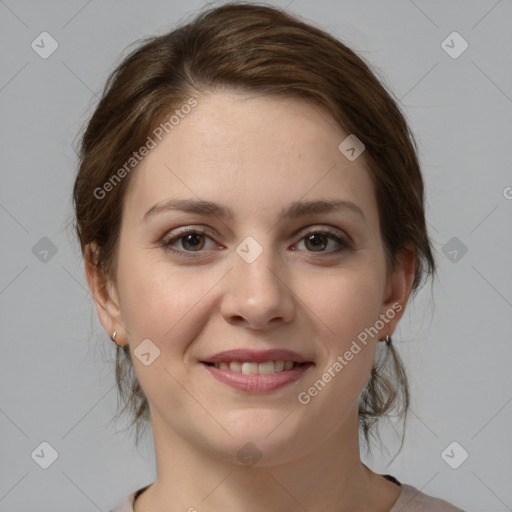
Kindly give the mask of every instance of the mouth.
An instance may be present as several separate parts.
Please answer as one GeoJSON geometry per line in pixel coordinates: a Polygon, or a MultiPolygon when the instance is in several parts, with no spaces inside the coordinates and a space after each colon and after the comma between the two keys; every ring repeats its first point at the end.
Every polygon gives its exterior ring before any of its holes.
{"type": "Polygon", "coordinates": [[[300,366],[311,364],[307,362],[301,363],[290,360],[271,360],[259,363],[246,361],[224,361],[219,363],[203,362],[205,365],[221,369],[230,370],[231,372],[240,373],[247,375],[254,375],[258,374],[263,375],[269,375],[291,370],[300,366]]]}
{"type": "Polygon", "coordinates": [[[273,391],[299,380],[309,367],[314,366],[314,362],[299,354],[286,350],[251,351],[245,350],[233,350],[216,354],[205,359],[200,362],[211,375],[221,382],[235,389],[247,392],[260,393],[273,391]]]}

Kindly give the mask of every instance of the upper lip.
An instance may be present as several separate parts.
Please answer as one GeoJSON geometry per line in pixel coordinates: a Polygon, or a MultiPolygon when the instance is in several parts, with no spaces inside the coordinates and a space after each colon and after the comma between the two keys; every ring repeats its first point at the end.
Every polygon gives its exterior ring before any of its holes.
{"type": "Polygon", "coordinates": [[[285,361],[291,361],[299,363],[312,362],[311,360],[302,355],[292,351],[281,349],[265,350],[261,351],[242,349],[235,349],[217,353],[202,360],[201,362],[210,363],[216,363],[236,361],[241,362],[246,362],[263,363],[263,362],[280,360],[285,361]]]}

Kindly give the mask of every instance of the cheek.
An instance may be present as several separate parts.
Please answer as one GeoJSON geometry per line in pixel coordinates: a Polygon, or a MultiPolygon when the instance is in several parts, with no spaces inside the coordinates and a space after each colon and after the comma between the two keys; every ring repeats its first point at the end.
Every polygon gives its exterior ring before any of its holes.
{"type": "Polygon", "coordinates": [[[120,293],[123,298],[123,317],[129,332],[130,342],[134,349],[143,339],[149,338],[158,346],[166,351],[183,350],[179,340],[193,339],[195,331],[201,329],[200,320],[206,318],[204,309],[208,307],[207,294],[216,281],[211,275],[202,275],[201,271],[185,271],[181,268],[174,268],[162,261],[152,262],[141,252],[139,256],[128,256],[119,262],[119,273],[120,293]],[[169,344],[170,339],[173,343],[169,344]]]}
{"type": "Polygon", "coordinates": [[[373,325],[378,318],[381,305],[380,301],[382,294],[380,279],[375,270],[369,269],[364,270],[347,268],[313,278],[306,276],[301,277],[300,290],[297,294],[304,302],[308,316],[314,320],[318,327],[318,331],[326,334],[329,345],[339,345],[340,349],[365,329],[373,325]]]}
{"type": "Polygon", "coordinates": [[[163,369],[170,369],[174,375],[174,369],[183,364],[190,342],[195,339],[204,327],[209,315],[207,295],[216,280],[209,276],[201,276],[200,272],[184,272],[182,268],[175,268],[160,259],[153,261],[141,251],[119,260],[118,276],[120,285],[120,294],[123,299],[122,312],[128,332],[128,337],[135,372],[145,394],[152,404],[161,404],[164,396],[166,403],[171,404],[174,411],[182,411],[183,405],[180,399],[183,393],[180,385],[163,369]],[[137,349],[142,341],[148,338],[160,351],[157,359],[147,367],[137,361],[137,349]]]}
{"type": "Polygon", "coordinates": [[[379,316],[379,299],[381,291],[378,287],[378,279],[369,272],[364,279],[359,275],[340,274],[335,285],[331,281],[326,281],[322,293],[318,292],[310,298],[308,305],[315,314],[310,316],[315,323],[314,330],[318,338],[317,346],[321,349],[322,355],[314,375],[298,390],[297,399],[307,416],[322,418],[324,434],[328,435],[338,431],[351,413],[356,410],[359,398],[368,380],[375,357],[378,337],[364,336],[367,330],[374,325],[379,316]]]}
{"type": "Polygon", "coordinates": [[[306,277],[302,288],[301,297],[308,297],[305,310],[314,325],[313,329],[317,337],[317,345],[322,354],[316,378],[324,376],[329,390],[319,402],[332,399],[338,402],[347,401],[346,406],[358,396],[365,384],[373,364],[379,336],[371,329],[379,318],[381,290],[377,270],[368,268],[364,271],[355,269],[339,271],[335,275],[315,280],[315,289],[307,292],[306,277]]]}

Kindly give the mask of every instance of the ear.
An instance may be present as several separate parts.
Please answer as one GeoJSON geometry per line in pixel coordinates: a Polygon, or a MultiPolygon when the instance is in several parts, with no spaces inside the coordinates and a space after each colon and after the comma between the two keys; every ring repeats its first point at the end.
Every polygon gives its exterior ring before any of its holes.
{"type": "Polygon", "coordinates": [[[409,247],[397,256],[397,265],[395,270],[389,272],[382,305],[381,310],[381,319],[384,314],[387,320],[385,326],[379,334],[379,339],[384,339],[386,335],[391,336],[395,329],[405,310],[411,291],[417,265],[417,259],[416,252],[413,248],[409,247]]]}
{"type": "Polygon", "coordinates": [[[117,287],[95,263],[97,260],[98,249],[96,243],[88,244],[86,249],[85,268],[86,278],[95,303],[99,319],[110,338],[115,330],[117,331],[116,342],[119,346],[126,344],[126,330],[123,325],[118,296],[117,287]]]}

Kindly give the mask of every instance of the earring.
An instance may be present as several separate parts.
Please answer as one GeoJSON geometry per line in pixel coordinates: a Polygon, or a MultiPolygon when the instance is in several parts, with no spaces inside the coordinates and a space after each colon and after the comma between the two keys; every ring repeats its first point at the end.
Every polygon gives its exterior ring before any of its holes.
{"type": "Polygon", "coordinates": [[[117,334],[117,330],[116,332],[115,330],[111,336],[112,341],[117,344],[115,340],[117,334]]]}
{"type": "Polygon", "coordinates": [[[385,342],[387,346],[390,346],[392,342],[391,336],[387,335],[386,335],[385,339],[381,340],[378,341],[385,342]]]}

